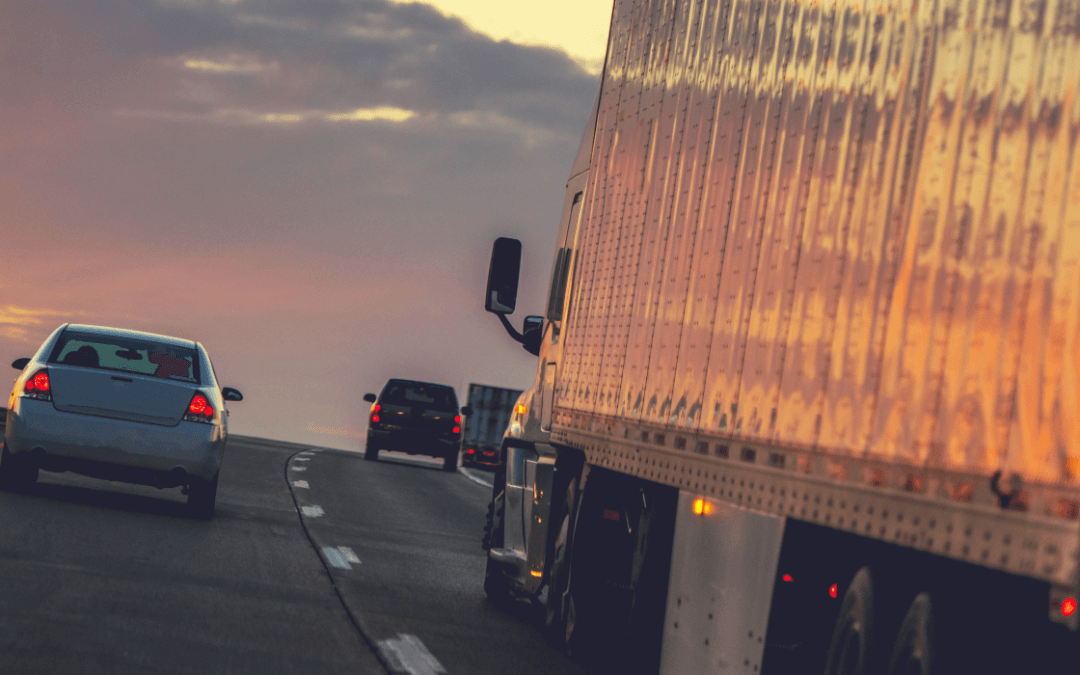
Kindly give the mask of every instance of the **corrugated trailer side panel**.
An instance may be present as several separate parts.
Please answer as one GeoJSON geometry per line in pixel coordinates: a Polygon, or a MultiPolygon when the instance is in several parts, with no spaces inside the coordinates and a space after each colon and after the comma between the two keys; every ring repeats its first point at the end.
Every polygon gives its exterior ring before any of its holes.
{"type": "Polygon", "coordinates": [[[1005,5],[947,0],[931,3],[669,2],[616,2],[612,36],[583,221],[557,406],[732,437],[988,474],[1001,468],[1040,481],[1075,480],[1078,452],[1065,430],[1079,411],[1073,381],[1062,368],[1076,353],[1074,294],[1076,254],[1067,206],[1076,181],[1076,75],[1064,65],[1079,62],[1075,1],[1005,5]]]}
{"type": "MultiPolygon", "coordinates": [[[[568,302],[552,439],[581,447],[598,463],[741,502],[723,472],[776,470],[777,504],[754,497],[755,507],[791,513],[796,504],[783,492],[809,479],[816,490],[857,488],[928,512],[951,502],[949,523],[967,534],[1001,516],[1048,519],[1027,552],[1013,553],[1012,535],[1000,541],[1000,566],[1059,580],[1074,575],[1080,499],[1080,205],[1080,0],[811,3],[791,0],[617,0],[568,302]],[[988,478],[1000,470],[1010,500],[998,501],[988,478]]],[[[960,535],[937,536],[916,517],[914,530],[882,525],[879,535],[959,557],[960,535]]],[[[805,518],[827,523],[852,503],[826,491],[805,518]]]]}

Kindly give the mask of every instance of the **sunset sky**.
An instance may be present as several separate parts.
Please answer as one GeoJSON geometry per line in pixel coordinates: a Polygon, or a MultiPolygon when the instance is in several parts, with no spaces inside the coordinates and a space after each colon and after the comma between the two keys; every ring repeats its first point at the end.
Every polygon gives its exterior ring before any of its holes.
{"type": "Polygon", "coordinates": [[[524,389],[534,377],[536,363],[482,307],[490,244],[496,236],[518,236],[525,247],[516,326],[525,314],[542,311],[566,179],[599,81],[612,0],[438,0],[432,3],[373,0],[103,0],[45,3],[18,0],[0,4],[0,242],[6,255],[0,271],[0,354],[7,362],[31,354],[49,333],[64,321],[115,326],[193,338],[207,346],[223,385],[240,388],[246,401],[232,404],[231,432],[344,448],[358,448],[367,423],[363,393],[377,391],[390,376],[450,383],[462,394],[469,381],[524,389]]]}

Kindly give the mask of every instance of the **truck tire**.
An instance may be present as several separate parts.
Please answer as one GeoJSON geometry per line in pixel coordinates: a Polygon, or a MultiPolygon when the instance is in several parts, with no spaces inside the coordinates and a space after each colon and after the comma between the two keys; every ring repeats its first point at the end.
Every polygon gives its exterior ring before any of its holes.
{"type": "Polygon", "coordinates": [[[602,638],[601,629],[607,622],[599,605],[593,597],[585,597],[597,586],[588,577],[586,564],[573,565],[575,547],[584,542],[577,542],[578,509],[582,508],[576,498],[575,480],[565,492],[559,528],[554,538],[548,599],[545,609],[545,635],[552,646],[564,650],[576,662],[586,664],[597,662],[607,643],[602,638]]]}
{"type": "Polygon", "coordinates": [[[924,592],[915,597],[901,625],[892,654],[888,671],[889,675],[930,675],[935,672],[934,618],[930,595],[924,592]]]}
{"type": "Polygon", "coordinates": [[[485,594],[489,601],[498,606],[505,606],[509,604],[513,598],[509,582],[496,563],[494,563],[489,554],[486,560],[485,574],[483,587],[485,594]]]}
{"type": "Polygon", "coordinates": [[[556,516],[560,522],[553,541],[549,577],[549,586],[545,610],[544,633],[550,645],[557,648],[566,647],[566,598],[568,589],[570,569],[570,549],[574,494],[574,490],[568,487],[563,501],[563,505],[556,516]]]}
{"type": "Polygon", "coordinates": [[[869,675],[874,672],[873,663],[875,656],[875,598],[873,578],[868,567],[863,567],[855,575],[845,594],[832,636],[827,657],[825,675],[869,675]]]}

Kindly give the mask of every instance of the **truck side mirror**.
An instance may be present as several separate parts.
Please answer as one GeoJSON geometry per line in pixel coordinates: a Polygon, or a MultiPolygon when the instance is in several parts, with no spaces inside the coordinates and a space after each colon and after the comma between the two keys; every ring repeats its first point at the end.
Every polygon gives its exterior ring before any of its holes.
{"type": "Polygon", "coordinates": [[[485,301],[485,310],[497,314],[512,314],[515,309],[518,286],[522,245],[519,240],[505,237],[495,239],[490,262],[485,301]]]}
{"type": "Polygon", "coordinates": [[[364,395],[363,399],[364,401],[373,403],[377,400],[377,396],[372,393],[368,393],[364,395]]]}
{"type": "Polygon", "coordinates": [[[544,318],[541,316],[531,315],[525,317],[522,331],[523,339],[522,343],[525,350],[535,356],[539,355],[543,332],[543,328],[544,318]]]}

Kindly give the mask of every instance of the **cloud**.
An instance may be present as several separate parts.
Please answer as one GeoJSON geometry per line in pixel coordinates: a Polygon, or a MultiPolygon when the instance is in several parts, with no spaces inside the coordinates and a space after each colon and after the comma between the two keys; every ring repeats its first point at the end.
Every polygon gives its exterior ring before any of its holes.
{"type": "Polygon", "coordinates": [[[533,377],[536,365],[481,307],[491,239],[514,235],[525,242],[520,303],[523,313],[541,308],[567,175],[598,81],[561,50],[496,40],[423,4],[396,5],[384,0],[246,0],[230,3],[201,0],[76,0],[70,3],[0,3],[0,88],[0,122],[8,132],[0,137],[0,223],[7,259],[24,262],[0,268],[6,321],[0,329],[15,359],[78,309],[82,321],[191,337],[207,344],[219,373],[248,396],[231,419],[237,433],[304,434],[355,445],[351,438],[317,430],[363,429],[361,394],[398,375],[462,385],[471,381],[523,388],[533,377]],[[47,267],[47,274],[26,274],[26,262],[47,267]]]}
{"type": "Polygon", "coordinates": [[[264,63],[250,57],[241,55],[231,55],[223,59],[203,58],[182,58],[182,66],[188,69],[217,74],[251,74],[278,70],[278,64],[274,62],[264,63]]]}
{"type": "Polygon", "coordinates": [[[225,109],[215,110],[205,113],[192,113],[164,111],[119,109],[115,112],[119,117],[153,119],[164,121],[189,121],[240,124],[292,125],[310,122],[344,123],[367,122],[406,122],[416,117],[416,112],[390,106],[380,106],[372,108],[362,108],[346,111],[331,111],[309,110],[298,112],[266,112],[238,109],[225,109]]]}
{"type": "MultiPolygon", "coordinates": [[[[36,347],[41,338],[42,328],[46,319],[55,319],[59,317],[69,318],[75,316],[82,316],[83,312],[74,312],[60,311],[53,309],[29,308],[12,305],[0,306],[0,336],[19,342],[30,344],[36,347]]],[[[48,326],[47,331],[53,330],[54,326],[48,326]]]]}

